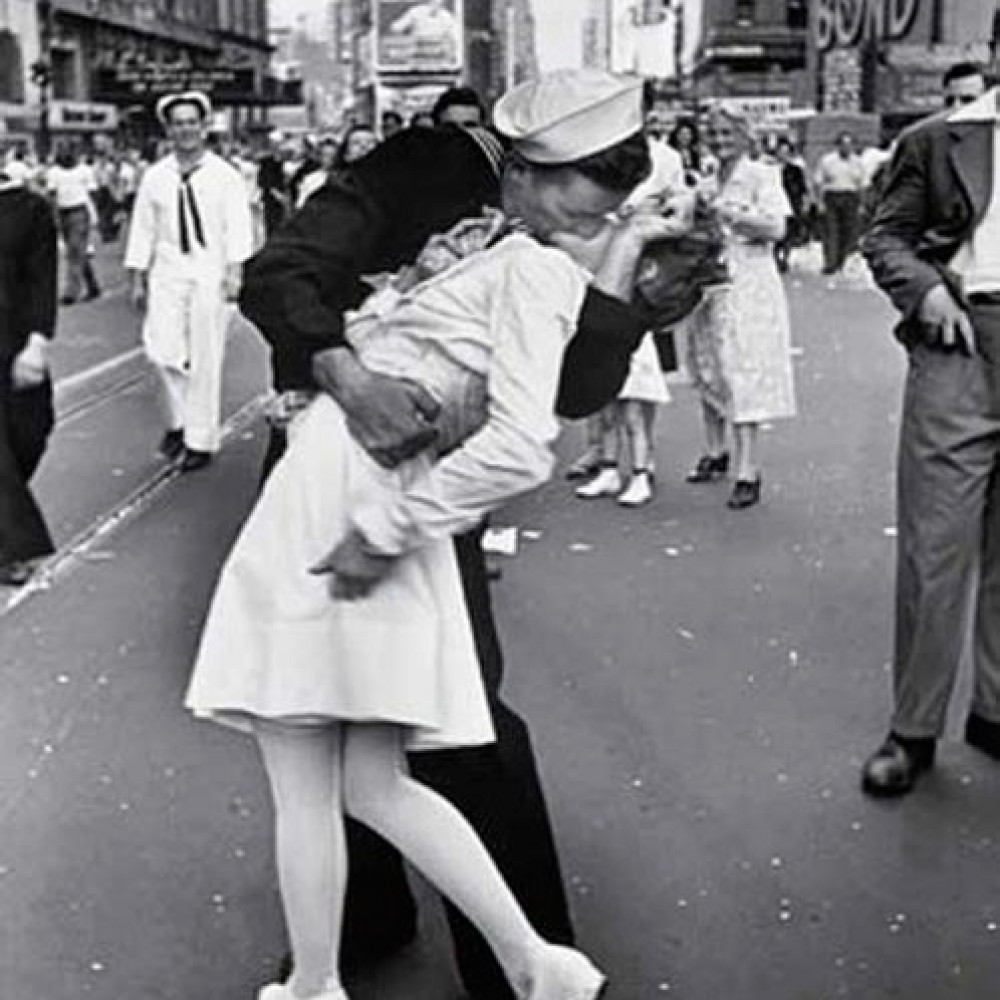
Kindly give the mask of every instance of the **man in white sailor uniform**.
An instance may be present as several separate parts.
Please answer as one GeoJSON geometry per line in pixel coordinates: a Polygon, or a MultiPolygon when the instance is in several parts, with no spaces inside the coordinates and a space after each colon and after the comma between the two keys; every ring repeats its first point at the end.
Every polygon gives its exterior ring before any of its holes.
{"type": "Polygon", "coordinates": [[[239,295],[243,264],[252,251],[251,211],[245,184],[236,169],[206,147],[212,107],[206,95],[193,91],[165,96],[157,104],[157,115],[172,142],[173,151],[145,172],[137,194],[124,264],[132,273],[132,299],[137,308],[146,310],[142,339],[148,356],[161,378],[167,426],[159,451],[171,460],[180,460],[184,472],[207,466],[220,444],[221,391],[228,304],[239,295]]]}

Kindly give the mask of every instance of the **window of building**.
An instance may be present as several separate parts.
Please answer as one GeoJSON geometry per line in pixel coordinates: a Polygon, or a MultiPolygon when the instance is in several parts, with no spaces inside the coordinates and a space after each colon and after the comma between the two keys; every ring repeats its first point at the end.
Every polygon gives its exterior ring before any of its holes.
{"type": "Polygon", "coordinates": [[[22,53],[18,37],[9,30],[0,30],[0,100],[16,103],[24,101],[23,72],[22,53]]]}
{"type": "Polygon", "coordinates": [[[754,24],[756,17],[756,0],[736,0],[736,23],[741,26],[748,26],[754,24]]]}
{"type": "Polygon", "coordinates": [[[51,94],[54,99],[72,100],[79,97],[78,88],[77,57],[76,49],[69,49],[53,48],[52,53],[52,69],[51,94]]]}
{"type": "Polygon", "coordinates": [[[808,26],[808,5],[807,0],[787,0],[787,23],[789,28],[796,29],[806,29],[808,26]]]}

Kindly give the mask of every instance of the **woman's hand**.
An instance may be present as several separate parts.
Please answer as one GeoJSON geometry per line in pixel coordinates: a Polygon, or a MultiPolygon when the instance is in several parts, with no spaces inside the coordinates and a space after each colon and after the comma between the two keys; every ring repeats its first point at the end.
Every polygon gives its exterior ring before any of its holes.
{"type": "Polygon", "coordinates": [[[371,591],[389,572],[397,558],[373,553],[360,533],[352,529],[348,534],[328,555],[308,571],[315,575],[331,575],[327,586],[332,598],[342,600],[354,600],[366,597],[371,591]]]}

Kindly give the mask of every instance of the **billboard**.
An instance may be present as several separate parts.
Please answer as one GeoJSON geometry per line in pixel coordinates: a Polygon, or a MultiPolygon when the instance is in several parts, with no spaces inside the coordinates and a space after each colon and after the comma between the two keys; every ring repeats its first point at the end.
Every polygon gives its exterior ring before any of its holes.
{"type": "Polygon", "coordinates": [[[461,71],[463,60],[463,17],[462,0],[374,0],[375,67],[378,72],[403,73],[455,73],[461,71]]]}

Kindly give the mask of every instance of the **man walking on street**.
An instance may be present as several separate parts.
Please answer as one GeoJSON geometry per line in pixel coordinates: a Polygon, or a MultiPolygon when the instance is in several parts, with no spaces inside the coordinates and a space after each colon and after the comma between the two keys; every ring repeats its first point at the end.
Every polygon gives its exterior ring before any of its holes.
{"type": "Polygon", "coordinates": [[[1000,112],[996,88],[977,100],[915,127],[902,136],[864,249],[876,279],[904,316],[896,333],[910,352],[900,435],[898,475],[898,551],[894,669],[895,709],[888,738],[863,767],[863,789],[874,795],[904,795],[933,764],[973,610],[975,687],[964,736],[969,744],[1000,761],[1000,186],[997,173],[1000,112]]]}
{"type": "Polygon", "coordinates": [[[816,175],[816,185],[825,217],[823,245],[824,261],[823,274],[834,274],[840,270],[848,257],[856,248],[862,195],[865,185],[864,166],[856,154],[852,134],[845,132],[838,136],[835,148],[820,159],[816,175]]]}
{"type": "Polygon", "coordinates": [[[198,91],[163,97],[156,112],[173,143],[173,152],[147,170],[138,189],[124,265],[133,272],[133,300],[137,308],[146,308],[143,338],[147,354],[161,377],[168,426],[160,445],[161,454],[172,460],[180,458],[184,472],[207,466],[220,443],[221,391],[227,317],[226,303],[235,301],[240,289],[243,265],[252,248],[252,218],[246,185],[237,170],[206,148],[211,110],[208,98],[198,91]]]}
{"type": "Polygon", "coordinates": [[[43,455],[54,418],[46,347],[55,332],[58,258],[55,221],[48,201],[5,173],[0,166],[0,585],[21,586],[29,580],[35,560],[53,552],[52,540],[28,484],[43,455]]]}

